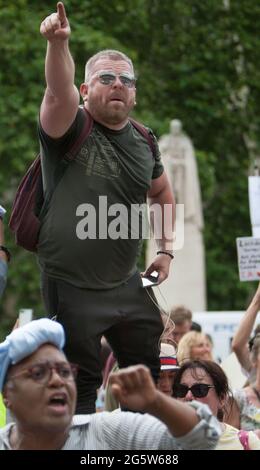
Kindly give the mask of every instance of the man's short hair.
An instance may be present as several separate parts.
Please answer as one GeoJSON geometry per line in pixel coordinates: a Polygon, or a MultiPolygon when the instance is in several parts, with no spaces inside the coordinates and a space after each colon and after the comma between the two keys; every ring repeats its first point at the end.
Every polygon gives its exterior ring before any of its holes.
{"type": "Polygon", "coordinates": [[[131,67],[133,74],[135,74],[134,67],[131,59],[125,54],[119,51],[111,49],[106,49],[97,53],[88,60],[85,67],[85,83],[87,83],[88,82],[91,75],[91,72],[95,63],[99,60],[103,58],[107,58],[111,60],[118,61],[126,61],[131,67]]]}
{"type": "Polygon", "coordinates": [[[180,305],[172,309],[170,313],[170,317],[173,322],[177,325],[183,324],[186,321],[192,322],[192,314],[191,310],[190,310],[184,306],[180,305]]]}

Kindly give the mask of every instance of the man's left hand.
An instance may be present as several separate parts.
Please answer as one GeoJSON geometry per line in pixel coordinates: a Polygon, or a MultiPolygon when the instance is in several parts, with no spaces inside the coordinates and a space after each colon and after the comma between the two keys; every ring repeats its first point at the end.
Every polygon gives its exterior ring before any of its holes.
{"type": "Polygon", "coordinates": [[[144,276],[149,276],[154,271],[158,272],[158,284],[160,284],[168,278],[170,268],[170,264],[172,260],[170,256],[166,254],[159,254],[149,266],[144,273],[141,274],[144,276]]]}

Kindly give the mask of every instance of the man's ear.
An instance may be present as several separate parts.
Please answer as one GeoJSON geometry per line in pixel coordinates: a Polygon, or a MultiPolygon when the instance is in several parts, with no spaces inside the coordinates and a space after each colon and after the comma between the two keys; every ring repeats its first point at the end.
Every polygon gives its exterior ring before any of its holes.
{"type": "Polygon", "coordinates": [[[7,381],[4,386],[2,392],[2,397],[5,407],[11,410],[12,408],[12,396],[14,388],[15,387],[13,381],[9,380],[11,381],[7,381]]]}
{"type": "Polygon", "coordinates": [[[8,399],[6,397],[5,399],[4,397],[3,402],[6,408],[9,408],[10,407],[10,403],[8,399]]]}
{"type": "Polygon", "coordinates": [[[83,100],[83,102],[86,102],[87,101],[88,89],[88,85],[86,83],[82,83],[80,86],[80,93],[83,100]]]}
{"type": "Polygon", "coordinates": [[[5,387],[2,393],[3,402],[6,408],[10,409],[11,407],[11,402],[9,398],[8,397],[8,391],[6,387],[5,387]]]}

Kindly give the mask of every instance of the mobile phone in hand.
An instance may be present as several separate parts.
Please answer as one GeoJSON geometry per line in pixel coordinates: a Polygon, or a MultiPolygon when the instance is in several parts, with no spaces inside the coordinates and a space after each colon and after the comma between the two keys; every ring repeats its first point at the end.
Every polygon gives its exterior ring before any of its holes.
{"type": "Polygon", "coordinates": [[[159,276],[157,272],[155,271],[148,276],[142,276],[142,284],[144,288],[147,287],[154,286],[158,285],[158,280],[159,276]]]}

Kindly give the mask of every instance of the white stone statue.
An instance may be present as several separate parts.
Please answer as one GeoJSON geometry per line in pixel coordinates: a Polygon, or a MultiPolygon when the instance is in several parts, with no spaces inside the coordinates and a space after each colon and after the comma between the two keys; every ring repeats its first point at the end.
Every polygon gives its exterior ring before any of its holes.
{"type": "MultiPolygon", "coordinates": [[[[201,194],[195,152],[190,138],[183,132],[181,121],[175,119],[170,122],[170,133],[162,136],[159,140],[159,146],[165,170],[172,186],[177,204],[184,204],[184,243],[183,247],[174,253],[175,258],[171,264],[171,269],[168,279],[159,286],[163,297],[162,308],[167,310],[177,305],[182,304],[194,311],[206,311],[205,260],[203,238],[202,234],[204,225],[201,198],[201,194]]],[[[154,255],[156,250],[154,240],[150,240],[148,244],[147,257],[147,265],[154,255]]]]}
{"type": "Polygon", "coordinates": [[[161,137],[159,141],[159,146],[167,175],[171,182],[176,199],[176,203],[180,203],[184,204],[185,221],[192,221],[201,230],[203,227],[203,219],[200,187],[194,149],[191,140],[182,130],[181,120],[175,119],[170,122],[170,133],[161,137]]]}

